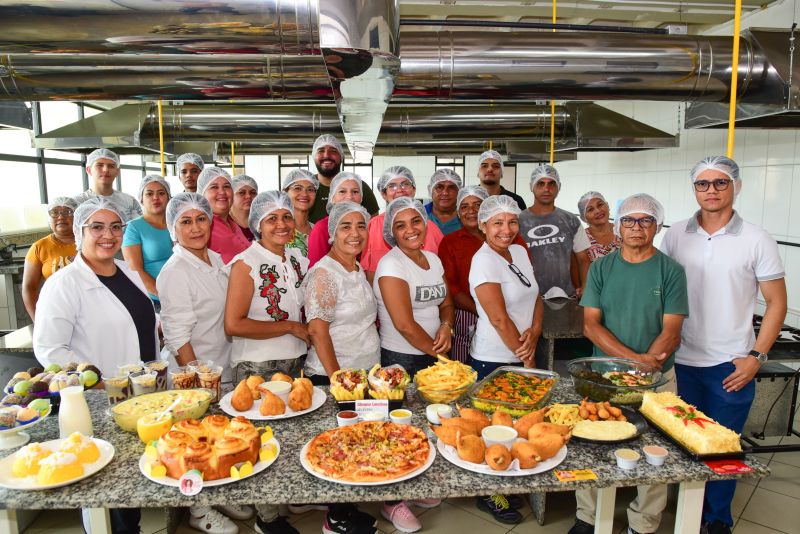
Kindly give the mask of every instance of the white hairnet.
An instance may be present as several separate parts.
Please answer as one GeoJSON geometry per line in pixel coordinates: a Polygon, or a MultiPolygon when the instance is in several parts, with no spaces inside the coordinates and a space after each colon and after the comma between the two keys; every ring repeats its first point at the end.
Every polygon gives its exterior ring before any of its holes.
{"type": "Polygon", "coordinates": [[[601,193],[594,191],[590,191],[581,196],[578,202],[578,207],[579,215],[582,221],[587,222],[585,216],[585,209],[589,202],[593,199],[599,199],[606,203],[605,197],[601,193]]]}
{"type": "Polygon", "coordinates": [[[184,153],[179,156],[176,161],[177,169],[180,173],[181,167],[184,163],[190,163],[196,166],[202,170],[204,167],[204,162],[200,155],[193,153],[184,153]]]}
{"type": "Polygon", "coordinates": [[[120,161],[118,154],[110,150],[103,148],[97,149],[90,153],[87,157],[86,167],[91,167],[97,160],[102,159],[108,159],[112,161],[119,167],[120,161]]]}
{"type": "Polygon", "coordinates": [[[481,204],[478,214],[478,219],[479,223],[483,223],[487,221],[492,217],[502,213],[509,213],[514,215],[518,215],[522,212],[514,199],[505,195],[493,195],[487,197],[481,204]]]}
{"type": "Polygon", "coordinates": [[[214,216],[209,203],[201,194],[187,192],[180,192],[168,202],[166,210],[166,223],[171,237],[173,241],[177,241],[175,227],[181,216],[188,211],[194,209],[204,212],[210,221],[214,216]]]}
{"type": "Polygon", "coordinates": [[[346,200],[333,205],[330,211],[328,222],[328,229],[329,235],[328,244],[332,244],[334,240],[334,236],[337,228],[343,218],[350,213],[359,213],[363,216],[365,224],[369,224],[370,216],[365,208],[359,204],[346,200]]]}
{"type": "Polygon", "coordinates": [[[390,181],[396,178],[405,178],[409,180],[414,188],[416,188],[415,180],[411,171],[407,167],[401,166],[393,166],[386,169],[382,174],[377,184],[377,187],[380,192],[385,192],[390,181]]]}
{"type": "Polygon", "coordinates": [[[290,171],[283,180],[280,188],[285,191],[297,181],[309,181],[313,185],[315,189],[319,189],[319,182],[315,175],[305,169],[301,169],[297,168],[290,171]]]}
{"type": "Polygon", "coordinates": [[[169,184],[164,177],[156,174],[148,174],[143,177],[141,182],[140,182],[138,198],[140,202],[143,200],[143,196],[147,185],[151,183],[156,182],[162,185],[165,189],[168,196],[171,196],[171,192],[169,184]]]}
{"type": "Polygon", "coordinates": [[[651,216],[656,219],[657,229],[657,233],[661,228],[665,217],[663,205],[652,196],[642,193],[632,195],[623,200],[618,209],[614,224],[614,231],[615,235],[620,236],[620,219],[633,213],[644,213],[651,216]]]}
{"type": "Polygon", "coordinates": [[[363,188],[364,188],[362,179],[357,175],[351,172],[341,171],[332,179],[329,190],[329,196],[326,205],[327,212],[330,213],[332,207],[335,203],[333,199],[339,186],[344,182],[348,181],[352,181],[356,182],[363,197],[363,188]]]}
{"type": "Polygon", "coordinates": [[[428,191],[432,196],[432,190],[440,182],[448,181],[456,185],[460,189],[462,188],[463,184],[462,178],[453,170],[448,168],[444,168],[436,171],[432,176],[428,185],[428,191]]]}
{"type": "Polygon", "coordinates": [[[483,162],[488,159],[493,159],[497,161],[500,165],[501,173],[502,178],[504,167],[502,157],[498,151],[492,150],[487,150],[480,155],[478,161],[478,166],[479,170],[483,162]]]}
{"type": "Polygon", "coordinates": [[[94,213],[101,210],[107,210],[115,213],[123,224],[127,223],[125,215],[125,210],[109,198],[101,196],[96,196],[86,200],[78,206],[74,213],[73,228],[73,232],[76,243],[76,248],[80,251],[83,234],[82,228],[94,213]]]}
{"type": "Polygon", "coordinates": [[[251,232],[259,239],[261,238],[260,225],[262,220],[272,213],[280,209],[285,209],[289,211],[294,215],[294,211],[290,197],[284,191],[267,191],[258,194],[254,199],[251,205],[248,222],[251,232]]]}
{"type": "Polygon", "coordinates": [[[312,159],[319,149],[323,147],[328,146],[332,147],[339,153],[342,158],[344,158],[344,154],[342,146],[335,136],[330,134],[321,134],[315,141],[312,148],[312,159]]]}
{"type": "Polygon", "coordinates": [[[382,230],[383,236],[386,242],[393,247],[397,244],[393,235],[392,230],[394,220],[397,214],[406,209],[414,209],[421,215],[427,226],[427,214],[420,201],[409,197],[398,197],[391,202],[387,207],[385,212],[382,230]]]}
{"type": "Polygon", "coordinates": [[[47,208],[48,211],[52,210],[53,208],[61,206],[70,208],[74,211],[78,206],[78,205],[73,198],[64,196],[60,196],[53,199],[48,203],[47,208]]]}
{"type": "Polygon", "coordinates": [[[703,159],[694,166],[691,171],[690,176],[692,183],[698,180],[699,175],[705,171],[712,170],[721,172],[734,181],[734,192],[737,196],[741,188],[741,181],[739,167],[737,163],[728,157],[722,156],[711,156],[703,159]]]}
{"type": "Polygon", "coordinates": [[[555,181],[559,190],[561,189],[561,183],[559,173],[553,166],[545,164],[537,167],[532,172],[530,180],[530,187],[532,191],[536,183],[542,179],[547,178],[551,179],[555,181]]]}
{"type": "Polygon", "coordinates": [[[474,196],[481,199],[482,201],[486,199],[489,195],[485,188],[475,185],[466,186],[459,190],[457,198],[456,208],[459,209],[463,200],[470,196],[474,196]]]}
{"type": "Polygon", "coordinates": [[[232,188],[234,193],[239,189],[244,186],[248,186],[254,189],[257,194],[258,192],[258,185],[255,180],[251,177],[245,174],[239,174],[232,177],[231,182],[232,188]]]}
{"type": "Polygon", "coordinates": [[[227,180],[232,186],[232,177],[224,170],[215,166],[211,166],[203,169],[198,178],[197,185],[197,193],[204,194],[207,187],[213,180],[221,176],[227,180]]]}

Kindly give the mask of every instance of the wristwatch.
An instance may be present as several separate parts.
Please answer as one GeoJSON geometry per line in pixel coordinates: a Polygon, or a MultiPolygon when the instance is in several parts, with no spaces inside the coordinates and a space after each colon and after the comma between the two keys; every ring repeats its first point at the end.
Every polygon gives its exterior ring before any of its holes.
{"type": "Polygon", "coordinates": [[[758,363],[765,363],[768,359],[768,354],[766,353],[762,353],[755,350],[752,350],[747,354],[754,357],[760,362],[758,363]]]}
{"type": "Polygon", "coordinates": [[[442,325],[447,327],[449,331],[451,336],[453,336],[455,332],[454,329],[453,325],[448,321],[442,321],[440,325],[440,329],[442,325]]]}

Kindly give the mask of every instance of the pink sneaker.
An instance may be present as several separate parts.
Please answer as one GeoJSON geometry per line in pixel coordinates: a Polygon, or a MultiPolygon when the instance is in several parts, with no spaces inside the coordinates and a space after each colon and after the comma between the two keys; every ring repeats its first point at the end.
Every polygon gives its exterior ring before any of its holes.
{"type": "Polygon", "coordinates": [[[436,507],[441,504],[442,500],[440,499],[426,498],[428,499],[414,499],[406,500],[405,502],[411,505],[427,509],[436,507]]]}
{"type": "Polygon", "coordinates": [[[407,533],[411,533],[419,531],[422,527],[420,522],[408,507],[405,501],[401,501],[400,503],[393,505],[386,503],[383,504],[381,511],[384,518],[392,523],[397,530],[407,533]]]}

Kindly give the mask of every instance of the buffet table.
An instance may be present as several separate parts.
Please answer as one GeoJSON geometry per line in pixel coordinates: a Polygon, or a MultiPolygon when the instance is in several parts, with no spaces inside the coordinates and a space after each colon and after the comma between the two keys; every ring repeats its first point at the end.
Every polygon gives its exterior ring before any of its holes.
{"type": "MultiPolygon", "coordinates": [[[[438,454],[432,466],[418,477],[399,483],[368,487],[351,486],[323,481],[307,473],[300,464],[298,454],[304,444],[317,434],[336,425],[337,404],[330,396],[320,409],[305,416],[270,422],[281,448],[277,461],[263,473],[222,487],[206,488],[194,497],[183,496],[177,489],[149,481],[139,471],[138,462],[144,447],[136,435],[122,431],[106,413],[107,402],[104,392],[89,390],[86,394],[92,413],[95,436],[111,442],[115,448],[115,456],[109,465],[92,477],[65,487],[44,491],[17,491],[0,488],[0,532],[16,532],[16,509],[92,508],[92,531],[96,533],[109,532],[107,508],[146,507],[182,507],[194,505],[207,505],[265,503],[352,502],[391,500],[395,499],[464,497],[491,494],[568,491],[583,487],[600,487],[595,532],[611,533],[613,520],[615,488],[647,484],[680,483],[675,533],[695,532],[699,530],[705,481],[747,477],[760,478],[769,475],[768,467],[749,457],[746,463],[755,469],[747,475],[717,475],[702,463],[691,460],[675,446],[651,429],[635,441],[624,445],[636,449],[648,444],[662,445],[671,453],[664,467],[654,467],[641,460],[634,470],[624,471],[616,466],[613,451],[621,445],[603,445],[569,442],[566,460],[557,468],[567,470],[592,468],[598,477],[596,481],[562,483],[550,472],[524,477],[502,477],[482,475],[466,471],[450,463],[438,454]]],[[[53,416],[30,430],[33,442],[58,438],[58,417],[53,416]]],[[[413,424],[427,429],[424,413],[425,403],[409,390],[411,402],[406,405],[413,411],[413,424]]],[[[570,384],[562,381],[556,387],[552,402],[577,402],[577,397],[570,384]]],[[[208,413],[220,413],[215,405],[208,413]]],[[[14,451],[4,451],[3,457],[14,451]]]]}

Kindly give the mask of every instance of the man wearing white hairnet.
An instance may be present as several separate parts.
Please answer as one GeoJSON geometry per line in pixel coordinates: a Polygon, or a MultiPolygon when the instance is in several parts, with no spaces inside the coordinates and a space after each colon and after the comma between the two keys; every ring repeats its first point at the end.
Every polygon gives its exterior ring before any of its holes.
{"type": "Polygon", "coordinates": [[[197,182],[200,174],[204,167],[204,161],[200,155],[193,153],[184,153],[179,156],[176,161],[176,169],[180,180],[183,186],[185,192],[196,192],[197,188],[197,182]]]}
{"type": "Polygon", "coordinates": [[[444,168],[436,171],[432,176],[428,185],[428,191],[431,196],[432,201],[424,206],[429,218],[441,231],[444,236],[457,231],[463,226],[462,225],[457,213],[456,203],[459,191],[464,184],[461,178],[454,170],[444,168]]]}
{"type": "Polygon", "coordinates": [[[135,219],[143,214],[140,204],[134,197],[121,191],[114,190],[114,183],[120,172],[120,163],[119,156],[111,150],[105,149],[98,149],[87,155],[87,165],[86,170],[91,180],[90,189],[74,197],[75,202],[79,205],[90,198],[101,196],[113,201],[122,210],[122,214],[126,221],[135,219]]]}
{"type": "MultiPolygon", "coordinates": [[[[664,209],[657,200],[645,193],[626,198],[619,207],[614,232],[622,238],[622,248],[592,263],[581,302],[584,309],[584,334],[594,343],[594,355],[620,357],[660,368],[668,382],[658,390],[677,392],[673,367],[674,353],[680,342],[681,326],[689,311],[685,273],[681,265],[653,246],[653,239],[663,225],[664,209]]],[[[667,500],[666,485],[637,486],[638,495],[628,508],[628,534],[657,532],[667,500]]],[[[569,534],[588,534],[594,531],[597,489],[576,490],[577,520],[569,534]]]]}
{"type": "Polygon", "coordinates": [[[480,185],[485,189],[489,195],[503,195],[508,196],[514,199],[521,210],[525,210],[527,206],[523,198],[515,193],[507,190],[500,183],[503,176],[504,169],[501,155],[497,151],[489,150],[482,153],[479,157],[477,175],[480,181],[480,185]]]}
{"type": "Polygon", "coordinates": [[[530,186],[534,196],[534,204],[528,209],[522,212],[519,218],[520,233],[528,248],[540,292],[545,299],[560,297],[580,296],[590,263],[588,252],[590,244],[585,232],[578,218],[573,214],[555,206],[555,200],[560,190],[561,184],[558,171],[550,165],[541,165],[532,172],[530,186]],[[578,280],[573,280],[572,271],[573,257],[578,267],[578,280]]]}
{"type": "MultiPolygon", "coordinates": [[[[323,134],[316,139],[312,148],[311,156],[317,170],[316,178],[319,182],[313,206],[309,213],[309,220],[314,223],[328,216],[326,208],[330,191],[331,180],[342,170],[342,163],[344,159],[343,149],[336,137],[330,134],[323,134]]],[[[362,198],[361,203],[372,217],[376,215],[380,209],[373,193],[368,186],[364,185],[362,189],[362,198]]]]}
{"type": "MultiPolygon", "coordinates": [[[[679,396],[725,426],[741,434],[755,393],[754,378],[779,333],[786,315],[787,301],[784,268],[775,239],[763,229],[745,221],[733,207],[734,201],[742,186],[738,165],[726,156],[704,158],[693,169],[690,176],[696,200],[700,208],[691,218],[675,223],[666,234],[661,245],[662,250],[685,268],[688,283],[691,314],[684,324],[675,364],[679,396]],[[759,289],[766,304],[758,337],[753,333],[752,320],[759,289]]],[[[707,482],[704,496],[703,522],[709,534],[730,533],[733,521],[730,509],[736,486],[736,480],[707,482]]]]}

